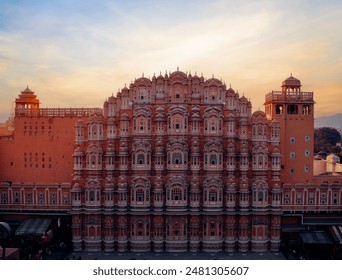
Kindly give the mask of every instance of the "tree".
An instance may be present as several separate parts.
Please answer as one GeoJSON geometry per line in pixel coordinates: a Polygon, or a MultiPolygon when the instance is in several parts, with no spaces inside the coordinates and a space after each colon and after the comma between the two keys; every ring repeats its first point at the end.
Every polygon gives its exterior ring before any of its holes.
{"type": "Polygon", "coordinates": [[[324,127],[320,128],[316,128],[314,132],[314,152],[317,153],[321,151],[328,152],[326,153],[331,153],[335,150],[333,150],[336,145],[337,142],[338,144],[341,140],[341,135],[335,128],[327,127],[324,127]]]}

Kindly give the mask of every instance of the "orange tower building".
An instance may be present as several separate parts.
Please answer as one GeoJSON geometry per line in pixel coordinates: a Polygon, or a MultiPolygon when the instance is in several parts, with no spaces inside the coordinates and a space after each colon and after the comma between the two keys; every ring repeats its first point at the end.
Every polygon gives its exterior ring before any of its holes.
{"type": "Polygon", "coordinates": [[[313,163],[314,131],[314,109],[313,92],[303,92],[301,89],[301,81],[291,76],[282,82],[282,91],[272,91],[266,95],[265,110],[268,118],[276,120],[280,123],[282,162],[282,179],[287,183],[305,183],[312,182],[313,178],[313,163]]]}

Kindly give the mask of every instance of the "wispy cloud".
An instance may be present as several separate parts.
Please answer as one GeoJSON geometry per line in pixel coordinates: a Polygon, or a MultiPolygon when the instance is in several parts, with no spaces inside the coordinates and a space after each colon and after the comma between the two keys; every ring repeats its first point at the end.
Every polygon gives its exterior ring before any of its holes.
{"type": "Polygon", "coordinates": [[[339,97],[341,86],[342,58],[342,38],[339,34],[342,27],[342,20],[339,14],[342,3],[333,1],[318,2],[302,1],[161,1],[33,1],[29,4],[25,1],[2,1],[0,15],[0,112],[8,111],[14,98],[28,84],[38,94],[43,106],[101,106],[105,98],[143,73],[147,76],[175,69],[178,65],[181,70],[202,73],[209,78],[213,74],[236,87],[252,100],[255,109],[262,106],[265,91],[279,88],[281,81],[291,73],[301,79],[305,90],[317,91],[317,114],[328,114],[340,111],[333,101],[339,97]],[[323,91],[326,98],[322,98],[318,91],[323,91]]]}

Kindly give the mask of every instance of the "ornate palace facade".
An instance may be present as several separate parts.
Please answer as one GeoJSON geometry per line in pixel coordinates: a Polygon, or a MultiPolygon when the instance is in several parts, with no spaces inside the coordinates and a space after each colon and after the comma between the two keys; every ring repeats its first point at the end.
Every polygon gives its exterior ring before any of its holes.
{"type": "Polygon", "coordinates": [[[250,102],[214,78],[208,80],[178,71],[170,74],[149,79],[142,77],[105,102],[103,112],[96,112],[87,120],[78,121],[75,127],[74,176],[71,191],[73,242],[75,250],[103,250],[136,251],[213,251],[228,250],[252,251],[279,250],[281,222],[280,223],[281,205],[280,173],[281,167],[279,122],[267,120],[265,113],[258,111],[252,114],[250,102]]]}
{"type": "Polygon", "coordinates": [[[171,252],[194,251],[251,251],[258,252],[279,250],[283,226],[302,224],[303,216],[312,214],[335,215],[341,212],[341,177],[321,178],[313,175],[313,138],[314,104],[312,92],[302,92],[300,81],[291,76],[283,82],[281,91],[272,91],[266,95],[265,104],[266,113],[259,111],[253,112],[249,100],[215,78],[206,79],[176,71],[167,75],[149,78],[142,77],[105,101],[103,108],[46,108],[39,108],[39,101],[30,89],[24,90],[16,101],[13,136],[1,136],[0,208],[2,220],[10,220],[14,217],[52,216],[70,219],[73,250],[104,251],[166,251],[171,252]]]}

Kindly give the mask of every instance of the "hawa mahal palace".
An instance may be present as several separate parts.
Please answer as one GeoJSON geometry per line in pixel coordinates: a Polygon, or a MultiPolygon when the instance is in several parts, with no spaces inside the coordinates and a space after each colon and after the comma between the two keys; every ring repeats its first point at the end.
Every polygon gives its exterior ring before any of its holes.
{"type": "Polygon", "coordinates": [[[265,95],[265,111],[252,111],[251,102],[215,78],[207,79],[178,71],[152,78],[141,77],[104,102],[103,108],[41,108],[37,95],[27,87],[15,100],[14,133],[0,137],[0,219],[12,223],[30,218],[57,218],[68,224],[74,251],[128,251],[139,252],[228,251],[252,252],[279,251],[282,237],[311,227],[328,226],[338,230],[335,222],[328,223],[341,213],[341,177],[335,176],[334,158],[330,161],[331,170],[320,175],[314,175],[313,146],[314,142],[314,107],[313,92],[301,91],[301,81],[291,76],[282,82],[281,91],[271,91],[265,95]]]}

